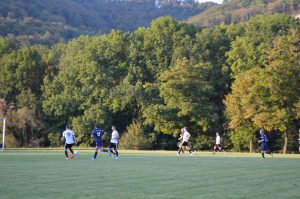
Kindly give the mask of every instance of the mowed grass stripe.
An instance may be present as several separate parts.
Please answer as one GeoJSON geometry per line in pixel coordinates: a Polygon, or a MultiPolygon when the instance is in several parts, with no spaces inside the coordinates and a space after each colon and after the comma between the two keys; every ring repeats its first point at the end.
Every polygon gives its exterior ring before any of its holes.
{"type": "Polygon", "coordinates": [[[10,155],[0,155],[1,168],[0,172],[1,176],[0,188],[1,198],[101,198],[225,198],[299,198],[300,190],[299,171],[299,159],[289,158],[276,158],[264,160],[257,158],[250,158],[240,157],[236,158],[223,156],[198,156],[194,157],[182,156],[178,157],[171,153],[149,153],[145,154],[136,152],[134,154],[128,153],[122,155],[120,160],[113,160],[105,154],[101,154],[99,160],[94,161],[90,160],[92,151],[80,151],[79,159],[66,161],[62,151],[29,151],[25,153],[21,151],[15,151],[10,155]]]}

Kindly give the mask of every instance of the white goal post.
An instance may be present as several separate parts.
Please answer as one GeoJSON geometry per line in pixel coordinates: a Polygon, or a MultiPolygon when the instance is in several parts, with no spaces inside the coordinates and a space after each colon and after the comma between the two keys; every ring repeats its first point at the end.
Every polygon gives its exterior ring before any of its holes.
{"type": "Polygon", "coordinates": [[[6,122],[6,118],[5,117],[1,117],[2,123],[2,146],[1,151],[4,151],[5,147],[5,134],[6,122]]]}

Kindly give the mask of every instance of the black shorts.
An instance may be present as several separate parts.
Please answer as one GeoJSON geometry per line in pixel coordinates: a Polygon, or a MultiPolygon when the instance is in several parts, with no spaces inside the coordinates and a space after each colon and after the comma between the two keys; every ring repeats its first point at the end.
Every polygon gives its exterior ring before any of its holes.
{"type": "Polygon", "coordinates": [[[112,148],[114,148],[115,151],[118,147],[118,144],[116,143],[114,143],[110,142],[109,146],[110,150],[112,148]]]}
{"type": "Polygon", "coordinates": [[[72,143],[74,144],[69,144],[65,143],[64,149],[67,150],[68,148],[70,149],[76,144],[72,143]]]}
{"type": "Polygon", "coordinates": [[[188,142],[185,142],[185,140],[182,144],[182,146],[188,146],[188,142]]]}

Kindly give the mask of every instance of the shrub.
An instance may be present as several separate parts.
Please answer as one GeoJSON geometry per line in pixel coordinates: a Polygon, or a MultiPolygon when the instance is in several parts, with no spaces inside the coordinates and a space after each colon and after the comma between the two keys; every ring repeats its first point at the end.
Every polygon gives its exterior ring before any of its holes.
{"type": "Polygon", "coordinates": [[[133,123],[129,125],[126,129],[126,132],[124,133],[120,139],[120,147],[124,149],[131,149],[138,150],[145,149],[149,149],[150,145],[150,144],[147,138],[144,133],[144,130],[140,122],[136,121],[133,121],[133,123]]]}

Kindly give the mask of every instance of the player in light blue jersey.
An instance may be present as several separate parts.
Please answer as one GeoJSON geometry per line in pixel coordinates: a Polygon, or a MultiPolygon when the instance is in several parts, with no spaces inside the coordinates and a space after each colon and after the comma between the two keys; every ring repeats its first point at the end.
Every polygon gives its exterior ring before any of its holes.
{"type": "Polygon", "coordinates": [[[105,131],[98,126],[97,126],[92,130],[91,134],[91,138],[92,136],[95,140],[96,148],[95,147],[95,152],[92,159],[95,160],[97,156],[99,148],[101,152],[102,146],[102,137],[106,134],[105,131]]]}

